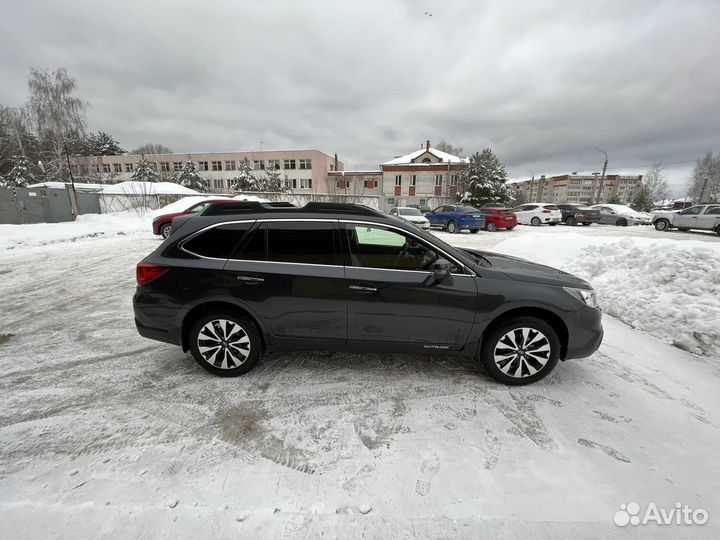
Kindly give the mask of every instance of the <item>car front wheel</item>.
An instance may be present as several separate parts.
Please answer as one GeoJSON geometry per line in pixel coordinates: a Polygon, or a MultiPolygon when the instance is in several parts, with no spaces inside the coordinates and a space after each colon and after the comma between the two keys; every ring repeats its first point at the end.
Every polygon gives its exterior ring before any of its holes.
{"type": "Polygon", "coordinates": [[[188,339],[192,356],[202,368],[216,375],[230,377],[241,375],[251,370],[256,364],[262,351],[260,335],[252,322],[245,318],[231,313],[219,313],[205,316],[196,321],[192,327],[188,339]]]}
{"type": "Polygon", "coordinates": [[[163,225],[162,225],[160,229],[160,233],[163,238],[166,239],[170,236],[172,226],[171,223],[167,223],[163,225]]]}
{"type": "Polygon", "coordinates": [[[572,216],[568,216],[565,221],[566,225],[571,226],[575,226],[577,223],[576,218],[572,216]]]}
{"type": "Polygon", "coordinates": [[[654,225],[657,231],[664,231],[668,229],[670,225],[669,221],[665,219],[659,219],[655,221],[654,225]]]}
{"type": "Polygon", "coordinates": [[[617,227],[618,226],[623,227],[628,226],[628,223],[626,219],[622,218],[616,222],[617,227]]]}
{"type": "Polygon", "coordinates": [[[481,354],[481,362],[491,377],[500,382],[510,385],[522,385],[535,382],[550,374],[558,363],[560,351],[560,342],[556,332],[547,322],[534,317],[515,317],[504,322],[494,329],[484,338],[481,354]]]}

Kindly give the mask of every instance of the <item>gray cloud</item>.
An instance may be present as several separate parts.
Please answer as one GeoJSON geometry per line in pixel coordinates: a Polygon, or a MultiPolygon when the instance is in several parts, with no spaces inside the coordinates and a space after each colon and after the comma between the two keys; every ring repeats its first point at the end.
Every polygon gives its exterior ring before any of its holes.
{"type": "Polygon", "coordinates": [[[78,80],[81,95],[91,102],[89,128],[109,131],[128,148],[150,141],[165,143],[177,151],[257,149],[262,139],[266,148],[315,148],[339,155],[348,166],[371,166],[418,147],[422,140],[444,138],[471,151],[490,145],[507,164],[512,176],[599,170],[603,159],[596,146],[608,151],[611,170],[641,172],[658,159],[671,164],[670,172],[679,193],[693,161],[707,150],[720,150],[720,73],[716,68],[719,37],[720,3],[714,1],[554,2],[403,1],[395,2],[273,1],[137,2],[8,0],[0,24],[1,69],[0,104],[17,105],[25,98],[28,67],[67,67],[78,80]]]}

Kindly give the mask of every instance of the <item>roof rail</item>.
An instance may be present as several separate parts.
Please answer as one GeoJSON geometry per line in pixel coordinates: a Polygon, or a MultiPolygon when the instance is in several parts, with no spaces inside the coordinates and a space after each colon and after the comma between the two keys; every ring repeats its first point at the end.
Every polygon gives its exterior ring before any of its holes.
{"type": "Polygon", "coordinates": [[[314,213],[349,213],[358,215],[377,216],[384,216],[385,214],[367,206],[355,204],[326,202],[308,202],[304,207],[298,207],[288,202],[264,202],[235,200],[237,201],[225,201],[209,204],[200,214],[204,216],[227,215],[246,213],[254,213],[292,211],[314,213]]]}
{"type": "Polygon", "coordinates": [[[238,200],[236,201],[226,201],[209,204],[201,213],[201,215],[206,216],[254,212],[262,212],[269,211],[275,208],[268,203],[264,203],[256,201],[244,201],[238,200]]]}
{"type": "Polygon", "coordinates": [[[386,215],[370,207],[363,205],[346,203],[324,202],[313,201],[308,203],[301,209],[308,212],[346,213],[350,213],[362,215],[381,216],[386,215]]]}

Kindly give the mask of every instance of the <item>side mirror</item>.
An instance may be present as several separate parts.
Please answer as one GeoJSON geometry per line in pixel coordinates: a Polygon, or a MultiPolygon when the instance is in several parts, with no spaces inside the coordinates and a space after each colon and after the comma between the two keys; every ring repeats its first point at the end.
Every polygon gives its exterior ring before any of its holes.
{"type": "Polygon", "coordinates": [[[444,259],[440,258],[432,264],[433,277],[436,283],[444,280],[450,276],[451,270],[451,263],[444,259]]]}

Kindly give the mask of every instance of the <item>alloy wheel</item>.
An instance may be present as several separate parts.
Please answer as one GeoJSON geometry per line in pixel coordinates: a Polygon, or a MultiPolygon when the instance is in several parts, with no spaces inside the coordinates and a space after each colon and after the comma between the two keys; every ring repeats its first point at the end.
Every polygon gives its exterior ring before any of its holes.
{"type": "Polygon", "coordinates": [[[494,349],[494,362],[502,373],[511,377],[521,378],[534,375],[544,368],[550,357],[551,349],[549,339],[541,332],[533,328],[523,327],[510,330],[499,339],[494,349]]]}
{"type": "Polygon", "coordinates": [[[249,337],[243,328],[235,322],[225,319],[218,319],[207,322],[199,331],[197,341],[198,349],[205,362],[219,369],[232,369],[241,365],[246,361],[251,350],[251,346],[249,337]]]}

